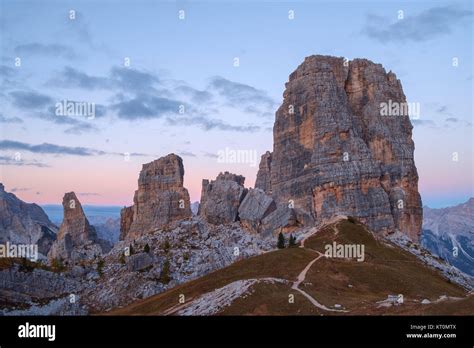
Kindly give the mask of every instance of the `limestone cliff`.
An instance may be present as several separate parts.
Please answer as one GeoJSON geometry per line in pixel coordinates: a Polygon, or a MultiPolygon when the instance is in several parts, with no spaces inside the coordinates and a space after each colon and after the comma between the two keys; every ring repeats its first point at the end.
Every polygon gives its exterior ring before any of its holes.
{"type": "Polygon", "coordinates": [[[422,220],[422,206],[418,188],[418,176],[414,161],[414,144],[412,138],[412,126],[407,114],[388,116],[381,113],[382,103],[406,106],[406,99],[400,82],[392,72],[387,73],[382,66],[365,59],[346,61],[342,58],[316,55],[308,57],[290,76],[285,89],[283,102],[277,111],[273,132],[274,139],[273,152],[263,156],[255,187],[271,192],[276,202],[294,204],[295,208],[307,211],[316,221],[339,214],[356,216],[373,230],[381,232],[388,232],[398,229],[414,240],[419,240],[422,220]],[[267,180],[269,167],[271,181],[267,180]]]}
{"type": "Polygon", "coordinates": [[[7,242],[18,244],[38,244],[38,250],[41,254],[46,255],[56,237],[57,227],[51,222],[46,214],[41,207],[33,203],[25,203],[13,194],[5,191],[4,185],[0,183],[0,243],[3,244],[7,242]]]}
{"type": "Polygon", "coordinates": [[[138,181],[138,190],[135,191],[133,206],[122,209],[121,214],[121,229],[120,240],[135,238],[139,236],[156,230],[174,221],[185,219],[191,217],[190,200],[188,191],[183,186],[184,169],[182,159],[173,153],[149,163],[143,165],[138,181]]]}
{"type": "Polygon", "coordinates": [[[89,224],[84,212],[81,204],[74,192],[69,192],[64,195],[62,204],[64,211],[64,217],[55,241],[52,246],[48,254],[49,260],[55,260],[57,259],[74,262],[88,259],[89,260],[101,255],[108,247],[102,244],[97,235],[95,228],[89,224]]]}

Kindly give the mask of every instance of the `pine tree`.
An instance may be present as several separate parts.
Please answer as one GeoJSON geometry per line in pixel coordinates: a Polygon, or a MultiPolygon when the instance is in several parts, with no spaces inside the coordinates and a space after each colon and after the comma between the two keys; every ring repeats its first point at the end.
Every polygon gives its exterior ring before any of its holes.
{"type": "Polygon", "coordinates": [[[278,240],[277,247],[280,249],[284,249],[285,247],[285,239],[282,233],[280,232],[278,236],[278,240]]]}
{"type": "Polygon", "coordinates": [[[148,243],[147,243],[144,248],[144,252],[147,253],[151,252],[150,251],[150,248],[148,243]]]}
{"type": "Polygon", "coordinates": [[[290,233],[289,243],[289,247],[293,247],[296,246],[296,237],[295,237],[291,234],[290,233]]]}

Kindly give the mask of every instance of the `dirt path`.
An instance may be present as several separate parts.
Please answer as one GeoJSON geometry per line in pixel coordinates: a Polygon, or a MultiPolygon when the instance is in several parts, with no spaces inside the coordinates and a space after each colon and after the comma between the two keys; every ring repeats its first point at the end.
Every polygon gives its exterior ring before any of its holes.
{"type": "Polygon", "coordinates": [[[318,308],[326,311],[341,312],[347,312],[349,311],[329,308],[320,303],[310,295],[303,290],[299,288],[299,286],[305,279],[308,271],[314,263],[324,256],[324,255],[317,251],[314,251],[318,253],[318,257],[309,262],[302,272],[298,275],[297,280],[293,283],[292,288],[293,289],[299,292],[307,298],[314,306],[318,308]]]}
{"type": "MultiPolygon", "coordinates": [[[[306,234],[300,242],[300,247],[304,249],[304,244],[307,239],[312,236],[320,230],[329,225],[337,222],[344,219],[347,219],[347,216],[343,215],[338,215],[328,220],[324,221],[310,230],[310,232],[306,234]]],[[[336,228],[336,233],[337,235],[338,231],[336,228]]]]}
{"type": "MultiPolygon", "coordinates": [[[[310,295],[303,290],[298,287],[305,279],[308,271],[314,263],[324,256],[322,253],[313,249],[307,249],[318,253],[318,257],[309,262],[302,272],[298,275],[297,279],[292,286],[292,290],[293,289],[299,292],[307,298],[314,306],[318,308],[326,311],[341,312],[349,312],[346,310],[342,310],[329,308],[320,303],[310,295]]],[[[340,220],[347,218],[344,216],[337,216],[325,222],[319,226],[314,228],[301,240],[300,244],[300,248],[305,248],[304,245],[305,241],[327,225],[335,223],[340,220]]],[[[334,226],[335,234],[336,236],[339,232],[336,225],[334,226]]]]}
{"type": "MultiPolygon", "coordinates": [[[[229,303],[220,306],[224,307],[230,304],[233,300],[243,293],[254,284],[263,281],[273,280],[274,281],[284,282],[287,280],[270,278],[259,278],[242,281],[236,281],[224,287],[207,293],[197,298],[183,304],[176,305],[166,310],[162,315],[185,314],[196,315],[197,308],[201,307],[201,305],[205,308],[210,306],[210,303],[222,300],[226,297],[231,297],[225,300],[229,303]],[[234,284],[239,286],[236,287],[244,291],[238,295],[239,291],[235,291],[235,296],[226,295],[227,291],[221,291],[233,285],[234,284]],[[243,286],[238,282],[250,282],[247,287],[243,286]],[[193,305],[198,307],[194,310],[190,310],[193,305]]],[[[314,306],[324,311],[337,312],[348,312],[348,310],[329,308],[319,302],[305,291],[299,288],[300,284],[304,282],[308,271],[320,258],[324,256],[321,252],[313,249],[306,249],[318,254],[318,256],[309,262],[297,277],[296,281],[292,284],[291,288],[297,291],[307,298],[314,306]]],[[[304,248],[305,241],[327,225],[332,224],[346,217],[342,216],[337,216],[332,219],[325,222],[314,228],[309,231],[300,242],[300,248],[304,248]]],[[[336,226],[334,228],[336,234],[339,232],[336,226]]],[[[220,310],[216,309],[216,313],[220,310]]]]}

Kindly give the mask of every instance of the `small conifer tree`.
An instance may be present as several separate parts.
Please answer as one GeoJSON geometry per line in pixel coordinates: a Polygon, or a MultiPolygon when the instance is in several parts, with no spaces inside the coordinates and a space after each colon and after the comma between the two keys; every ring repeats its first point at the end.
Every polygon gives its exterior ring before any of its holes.
{"type": "Polygon", "coordinates": [[[285,239],[282,233],[280,232],[278,236],[277,248],[278,247],[280,249],[284,249],[285,247],[285,239]]]}

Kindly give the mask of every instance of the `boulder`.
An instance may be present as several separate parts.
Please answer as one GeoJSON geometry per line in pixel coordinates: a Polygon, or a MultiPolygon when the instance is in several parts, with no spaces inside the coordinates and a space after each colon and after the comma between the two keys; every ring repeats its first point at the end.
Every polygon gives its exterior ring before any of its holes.
{"type": "Polygon", "coordinates": [[[247,189],[243,187],[245,179],[243,176],[227,172],[223,173],[220,173],[215,180],[211,181],[204,179],[202,183],[201,201],[198,214],[208,222],[216,225],[230,223],[237,221],[239,217],[238,213],[239,207],[247,192],[247,189]]]}
{"type": "Polygon", "coordinates": [[[264,218],[276,209],[276,204],[270,195],[267,195],[263,190],[259,189],[249,189],[248,192],[239,207],[238,212],[241,224],[245,228],[251,231],[255,232],[259,232],[261,223],[264,218]]]}
{"type": "Polygon", "coordinates": [[[127,259],[127,266],[128,270],[134,272],[143,270],[153,265],[153,259],[151,255],[147,253],[142,253],[134,254],[129,256],[127,259]]]}
{"type": "Polygon", "coordinates": [[[297,215],[295,209],[289,207],[285,204],[278,204],[277,208],[269,214],[264,218],[262,220],[260,229],[262,234],[265,236],[275,235],[281,232],[286,233],[291,231],[295,229],[302,224],[298,222],[297,215]]]}

